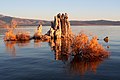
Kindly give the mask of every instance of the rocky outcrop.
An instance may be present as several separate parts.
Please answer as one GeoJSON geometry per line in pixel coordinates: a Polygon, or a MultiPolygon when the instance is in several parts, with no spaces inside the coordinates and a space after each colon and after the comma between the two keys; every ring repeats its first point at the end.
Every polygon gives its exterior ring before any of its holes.
{"type": "Polygon", "coordinates": [[[35,31],[34,37],[35,39],[40,38],[38,37],[42,35],[42,25],[40,25],[36,28],[38,29],[35,31]]]}
{"type": "Polygon", "coordinates": [[[70,22],[68,20],[68,14],[66,13],[61,15],[60,13],[58,14],[56,15],[58,16],[54,16],[54,21],[51,22],[51,28],[50,29],[47,33],[47,35],[51,36],[51,38],[58,39],[60,39],[62,37],[63,38],[68,37],[72,34],[70,26],[70,22]]]}

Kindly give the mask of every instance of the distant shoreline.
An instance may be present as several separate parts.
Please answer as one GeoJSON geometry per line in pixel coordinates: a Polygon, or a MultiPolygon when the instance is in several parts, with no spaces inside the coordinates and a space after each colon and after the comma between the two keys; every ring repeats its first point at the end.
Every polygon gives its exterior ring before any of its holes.
{"type": "MultiPolygon", "coordinates": [[[[73,26],[120,26],[120,25],[70,25],[73,26]]],[[[39,26],[37,25],[17,25],[20,26],[39,26]]],[[[44,26],[52,26],[50,25],[41,25],[44,26]]]]}
{"type": "MultiPolygon", "coordinates": [[[[17,17],[6,16],[2,15],[1,17],[0,15],[0,27],[5,27],[3,26],[7,25],[11,23],[11,21],[15,21],[16,22],[18,26],[39,26],[37,25],[42,24],[44,26],[50,26],[51,25],[51,21],[45,20],[41,20],[29,19],[15,18],[17,17]]],[[[71,27],[72,26],[120,26],[120,21],[116,21],[106,20],[96,20],[82,21],[74,20],[70,20],[71,27]]]]}
{"type": "MultiPolygon", "coordinates": [[[[120,26],[120,25],[70,25],[73,26],[104,26],[102,27],[107,26],[120,26]]],[[[37,27],[39,25],[18,25],[18,27],[26,26],[25,27],[29,26],[33,27],[31,26],[36,26],[37,27]]],[[[45,26],[52,26],[50,25],[42,25],[45,26]]],[[[0,28],[6,28],[1,26],[0,26],[0,28]]]]}

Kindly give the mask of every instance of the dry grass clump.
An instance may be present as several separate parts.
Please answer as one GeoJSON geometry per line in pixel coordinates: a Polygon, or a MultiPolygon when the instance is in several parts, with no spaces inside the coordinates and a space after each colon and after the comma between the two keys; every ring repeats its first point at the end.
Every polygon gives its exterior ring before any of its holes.
{"type": "Polygon", "coordinates": [[[13,19],[7,29],[9,30],[5,33],[4,40],[5,41],[26,41],[30,40],[30,34],[27,32],[19,32],[16,34],[14,34],[14,31],[17,25],[16,21],[14,20],[13,19]]]}
{"type": "Polygon", "coordinates": [[[30,40],[30,34],[27,32],[20,32],[16,34],[13,33],[13,30],[10,30],[6,32],[4,37],[4,41],[26,41],[30,40]]]}
{"type": "Polygon", "coordinates": [[[26,41],[30,40],[30,34],[27,32],[20,32],[16,34],[17,41],[26,41]]]}
{"type": "Polygon", "coordinates": [[[12,32],[14,31],[10,30],[6,32],[4,38],[5,41],[16,41],[17,40],[16,35],[12,32]]]}
{"type": "Polygon", "coordinates": [[[72,47],[72,52],[74,55],[78,55],[79,54],[83,59],[94,60],[96,58],[103,58],[108,57],[109,53],[109,52],[105,50],[103,46],[98,43],[97,38],[98,37],[92,37],[92,38],[90,41],[87,35],[83,33],[79,33],[78,35],[74,37],[72,47]]]}

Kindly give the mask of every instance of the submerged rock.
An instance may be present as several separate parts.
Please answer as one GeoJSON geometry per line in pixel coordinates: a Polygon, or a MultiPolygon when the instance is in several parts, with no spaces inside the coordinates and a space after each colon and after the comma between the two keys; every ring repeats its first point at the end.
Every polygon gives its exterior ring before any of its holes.
{"type": "Polygon", "coordinates": [[[41,36],[37,36],[35,37],[34,35],[33,39],[38,40],[49,42],[51,38],[50,36],[46,35],[39,35],[41,36]]]}
{"type": "Polygon", "coordinates": [[[108,36],[103,39],[107,44],[109,40],[108,36]]]}

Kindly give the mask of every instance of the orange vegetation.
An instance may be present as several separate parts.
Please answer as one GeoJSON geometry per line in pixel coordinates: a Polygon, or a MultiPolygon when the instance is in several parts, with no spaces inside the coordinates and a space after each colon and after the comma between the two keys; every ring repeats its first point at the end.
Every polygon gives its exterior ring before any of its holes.
{"type": "Polygon", "coordinates": [[[9,30],[5,33],[4,40],[5,41],[25,41],[30,40],[30,36],[28,32],[19,32],[16,34],[14,34],[14,29],[16,28],[17,24],[15,20],[12,20],[10,24],[7,28],[9,30]]]}
{"type": "Polygon", "coordinates": [[[16,35],[14,34],[12,30],[8,30],[5,34],[4,40],[7,41],[16,41],[17,39],[16,40],[16,35]]]}
{"type": "Polygon", "coordinates": [[[97,39],[99,39],[96,36],[92,37],[93,38],[87,36],[87,35],[82,32],[78,34],[78,35],[70,37],[65,38],[57,39],[53,41],[52,39],[50,42],[51,50],[54,50],[55,54],[55,60],[61,60],[65,63],[66,61],[67,65],[67,70],[68,68],[71,73],[75,73],[83,75],[87,72],[90,71],[96,73],[96,71],[98,67],[104,59],[105,57],[106,59],[109,55],[109,52],[106,50],[104,48],[101,44],[99,44],[97,39]]]}
{"type": "Polygon", "coordinates": [[[76,36],[75,37],[73,40],[72,48],[72,52],[74,55],[79,54],[82,58],[90,60],[92,60],[96,58],[103,58],[108,57],[109,53],[110,52],[106,51],[102,45],[98,43],[97,37],[92,37],[92,38],[90,41],[89,38],[86,34],[82,33],[81,33],[76,36]]]}
{"type": "Polygon", "coordinates": [[[30,34],[27,32],[20,32],[16,34],[16,39],[19,41],[26,41],[30,40],[30,34]]]}
{"type": "Polygon", "coordinates": [[[9,30],[5,33],[4,40],[5,41],[25,41],[30,40],[30,34],[27,32],[19,32],[16,34],[13,33],[13,30],[9,30]]]}

